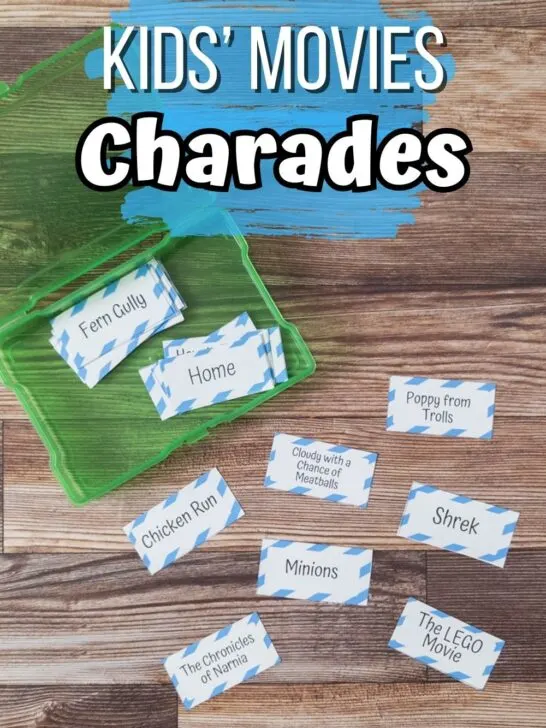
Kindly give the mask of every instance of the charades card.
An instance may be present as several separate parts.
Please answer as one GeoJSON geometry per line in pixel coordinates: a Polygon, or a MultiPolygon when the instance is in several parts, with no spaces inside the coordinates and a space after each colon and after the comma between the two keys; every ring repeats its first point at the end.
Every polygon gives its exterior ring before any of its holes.
{"type": "MultiPolygon", "coordinates": [[[[269,390],[275,386],[275,382],[268,358],[266,348],[260,336],[248,338],[251,333],[225,346],[211,346],[198,350],[193,354],[176,357],[165,361],[162,373],[162,386],[165,392],[164,409],[158,411],[162,420],[196,409],[269,390]]],[[[146,381],[144,385],[148,388],[150,382],[146,381]]]]}
{"type": "Polygon", "coordinates": [[[150,573],[154,574],[204,543],[244,515],[244,511],[217,468],[204,473],[184,488],[174,493],[162,502],[141,515],[124,527],[124,531],[150,573]]]}
{"type": "MultiPolygon", "coordinates": [[[[164,355],[166,359],[193,353],[199,349],[214,343],[229,342],[241,337],[245,332],[257,330],[247,311],[243,313],[207,336],[182,338],[174,340],[168,340],[163,342],[164,355]]],[[[161,360],[140,369],[139,374],[157,411],[161,414],[165,410],[167,397],[162,385],[160,377],[155,375],[157,368],[161,366],[161,360]]]]}
{"type": "Polygon", "coordinates": [[[476,689],[483,689],[504,646],[504,641],[411,597],[405,607],[389,642],[390,647],[476,689]]]}
{"type": "Polygon", "coordinates": [[[185,320],[182,314],[178,314],[174,316],[170,316],[155,327],[144,332],[141,336],[133,339],[126,343],[118,346],[89,364],[78,366],[74,362],[66,361],[77,375],[89,388],[93,388],[140,345],[153,336],[185,320]]]}
{"type": "Polygon", "coordinates": [[[423,377],[407,377],[393,376],[390,380],[390,386],[388,396],[388,413],[386,427],[387,431],[485,439],[491,439],[493,435],[493,423],[495,408],[495,398],[496,384],[489,382],[479,382],[450,379],[446,380],[423,377]]]}
{"type": "Polygon", "coordinates": [[[312,496],[334,502],[354,505],[363,508],[367,506],[378,454],[308,438],[304,438],[283,433],[277,433],[274,437],[264,484],[268,488],[286,491],[295,494],[312,496]]]}
{"type": "Polygon", "coordinates": [[[373,553],[372,549],[367,549],[273,539],[264,539],[262,545],[257,586],[257,594],[281,598],[291,598],[311,601],[363,606],[368,603],[373,553]]]}
{"type": "Polygon", "coordinates": [[[180,338],[172,340],[167,340],[163,342],[163,350],[165,359],[182,355],[195,353],[197,350],[213,344],[230,342],[239,338],[245,333],[249,331],[256,331],[256,328],[248,312],[245,311],[218,329],[205,336],[180,338]]]}
{"type": "Polygon", "coordinates": [[[397,535],[405,538],[469,556],[473,558],[503,568],[519,516],[517,512],[466,497],[441,490],[433,486],[416,482],[412,485],[397,535]]]}
{"type": "Polygon", "coordinates": [[[250,318],[243,334],[239,328],[237,336],[233,336],[233,332],[230,327],[233,322],[231,322],[221,329],[206,337],[194,337],[179,341],[185,341],[183,346],[178,345],[174,348],[178,353],[173,356],[163,358],[149,368],[144,368],[146,377],[148,372],[153,375],[158,383],[165,389],[162,382],[164,370],[174,358],[195,354],[197,350],[215,346],[240,346],[253,339],[258,343],[260,338],[265,348],[265,353],[273,374],[276,383],[287,382],[288,376],[283,346],[279,327],[256,330],[250,318]],[[221,335],[219,342],[214,340],[221,335]],[[228,334],[221,333],[228,329],[228,334]]]}
{"type": "Polygon", "coordinates": [[[150,374],[155,377],[157,383],[161,384],[165,367],[170,364],[171,360],[177,357],[195,354],[197,350],[218,345],[223,346],[230,346],[236,341],[235,347],[241,345],[254,338],[261,338],[265,348],[266,355],[271,367],[276,383],[287,382],[288,376],[281,335],[279,326],[257,330],[246,312],[219,329],[206,336],[200,337],[192,337],[164,342],[164,358],[147,367],[143,368],[141,376],[145,381],[150,374]]]}
{"type": "Polygon", "coordinates": [[[281,660],[258,614],[254,612],[168,657],[163,664],[185,708],[189,710],[210,699],[278,664],[281,660]]]}
{"type": "Polygon", "coordinates": [[[145,333],[170,317],[180,315],[179,294],[174,292],[167,275],[159,277],[156,265],[146,263],[125,276],[111,283],[53,319],[51,342],[68,363],[73,363],[80,368],[111,352],[115,348],[134,340],[139,341],[145,333]]]}

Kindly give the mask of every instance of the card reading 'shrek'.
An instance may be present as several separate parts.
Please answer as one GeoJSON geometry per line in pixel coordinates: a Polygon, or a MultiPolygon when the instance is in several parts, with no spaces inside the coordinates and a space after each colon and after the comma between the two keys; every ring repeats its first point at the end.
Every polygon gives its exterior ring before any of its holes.
{"type": "Polygon", "coordinates": [[[331,502],[355,505],[365,509],[367,505],[378,454],[312,439],[277,433],[274,438],[267,471],[264,483],[265,487],[286,491],[295,494],[306,495],[327,500],[331,502]]]}
{"type": "Polygon", "coordinates": [[[311,601],[363,606],[368,603],[373,553],[370,549],[272,539],[264,539],[262,543],[257,590],[258,594],[281,598],[301,599],[311,601]]]}
{"type": "Polygon", "coordinates": [[[457,380],[443,380],[424,377],[407,377],[393,376],[390,381],[386,430],[416,434],[424,434],[483,439],[491,439],[493,435],[493,423],[495,408],[495,395],[496,387],[494,383],[457,380]]]}
{"type": "Polygon", "coordinates": [[[441,490],[431,485],[414,483],[411,488],[397,535],[408,539],[472,557],[476,559],[503,568],[519,516],[517,512],[466,497],[441,490]]]}
{"type": "Polygon", "coordinates": [[[170,656],[165,661],[164,666],[185,708],[189,710],[272,667],[282,662],[258,614],[255,612],[232,624],[231,624],[170,656]]]}
{"type": "Polygon", "coordinates": [[[496,637],[459,620],[416,599],[410,598],[405,607],[389,642],[390,647],[474,688],[481,689],[485,686],[505,643],[496,637]]]}
{"type": "Polygon", "coordinates": [[[124,527],[124,531],[150,573],[154,574],[201,545],[244,515],[242,508],[218,470],[213,469],[204,473],[184,488],[174,493],[162,502],[141,515],[124,527]]]}

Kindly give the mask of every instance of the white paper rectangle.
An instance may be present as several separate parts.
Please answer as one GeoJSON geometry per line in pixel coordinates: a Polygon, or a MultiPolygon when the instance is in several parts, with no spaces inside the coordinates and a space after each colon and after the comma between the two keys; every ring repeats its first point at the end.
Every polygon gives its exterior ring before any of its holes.
{"type": "Polygon", "coordinates": [[[373,553],[371,549],[356,548],[273,539],[263,539],[256,594],[282,598],[302,599],[311,601],[363,606],[368,603],[373,553]]]}
{"type": "Polygon", "coordinates": [[[460,495],[441,490],[433,486],[415,482],[412,486],[398,532],[399,536],[454,552],[466,555],[502,568],[505,563],[514,531],[519,517],[519,513],[460,495]]]}
{"type": "Polygon", "coordinates": [[[197,350],[213,344],[230,342],[239,338],[248,331],[255,331],[256,328],[251,318],[247,312],[243,312],[225,325],[205,336],[168,340],[163,342],[164,358],[171,358],[182,355],[195,353],[197,350]]]}
{"type": "Polygon", "coordinates": [[[280,327],[272,327],[267,329],[268,339],[267,343],[268,345],[271,365],[276,383],[281,383],[288,380],[288,375],[281,335],[280,327]]]}
{"type": "MultiPolygon", "coordinates": [[[[212,346],[196,351],[195,353],[164,360],[160,368],[165,407],[160,413],[161,420],[199,408],[273,389],[275,382],[260,331],[246,333],[241,339],[224,346],[212,346]]],[[[144,379],[145,373],[141,372],[145,386],[149,387],[150,382],[144,379]]],[[[155,388],[155,382],[150,383],[155,388]]]]}
{"type": "Polygon", "coordinates": [[[210,699],[278,664],[281,660],[258,614],[254,612],[246,617],[191,645],[168,657],[165,661],[164,666],[185,708],[189,710],[210,699]]]}
{"type": "Polygon", "coordinates": [[[213,469],[204,473],[184,488],[174,493],[162,502],[141,515],[124,527],[125,534],[152,575],[204,543],[244,515],[242,508],[218,470],[213,469]]]}
{"type": "Polygon", "coordinates": [[[478,382],[458,380],[443,380],[424,377],[409,377],[392,376],[390,382],[386,430],[416,434],[424,434],[485,439],[491,439],[493,435],[493,423],[495,408],[495,384],[488,382],[478,382]]]}
{"type": "Polygon", "coordinates": [[[125,344],[116,347],[110,353],[95,360],[87,365],[77,367],[74,362],[67,361],[67,363],[76,374],[89,388],[93,388],[117,366],[129,356],[136,348],[155,335],[170,328],[175,325],[184,321],[184,316],[180,313],[159,323],[157,327],[148,330],[137,340],[133,340],[125,344]]]}
{"type": "Polygon", "coordinates": [[[286,491],[295,494],[312,496],[334,502],[355,505],[363,508],[367,506],[377,458],[377,454],[309,438],[304,438],[281,433],[277,433],[274,438],[267,471],[264,483],[265,487],[286,491]]]}
{"type": "Polygon", "coordinates": [[[451,677],[480,690],[485,686],[505,643],[496,637],[433,608],[418,600],[410,598],[406,605],[390,640],[389,647],[409,656],[451,677]]]}
{"type": "Polygon", "coordinates": [[[158,278],[156,268],[158,264],[153,265],[145,264],[63,312],[52,321],[52,343],[67,362],[72,363],[79,369],[111,353],[114,349],[130,342],[140,342],[147,331],[157,327],[163,321],[180,313],[175,303],[176,295],[165,286],[170,284],[167,277],[158,278]]]}

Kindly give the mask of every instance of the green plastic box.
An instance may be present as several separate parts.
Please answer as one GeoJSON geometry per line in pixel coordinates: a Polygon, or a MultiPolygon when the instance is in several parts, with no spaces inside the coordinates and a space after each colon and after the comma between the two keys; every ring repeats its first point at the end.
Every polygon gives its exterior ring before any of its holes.
{"type": "Polygon", "coordinates": [[[229,422],[312,374],[316,364],[297,329],[282,317],[249,259],[248,246],[230,216],[196,194],[196,204],[171,234],[162,221],[146,219],[135,224],[124,221],[120,211],[127,189],[109,193],[88,190],[77,177],[73,158],[79,137],[91,122],[106,115],[107,95],[100,80],[89,80],[83,64],[89,51],[102,46],[102,32],[94,33],[25,73],[14,85],[0,89],[0,361],[0,376],[4,384],[14,390],[49,452],[51,468],[73,503],[80,504],[101,496],[166,458],[174,449],[202,440],[214,426],[229,422]],[[162,357],[162,339],[206,335],[246,309],[258,327],[280,325],[290,380],[268,392],[201,409],[161,422],[137,372],[140,368],[162,357]],[[82,383],[49,344],[50,318],[153,257],[161,261],[188,304],[184,322],[143,343],[92,390],[82,383]],[[199,229],[210,229],[213,214],[215,237],[201,235],[199,229]]]}

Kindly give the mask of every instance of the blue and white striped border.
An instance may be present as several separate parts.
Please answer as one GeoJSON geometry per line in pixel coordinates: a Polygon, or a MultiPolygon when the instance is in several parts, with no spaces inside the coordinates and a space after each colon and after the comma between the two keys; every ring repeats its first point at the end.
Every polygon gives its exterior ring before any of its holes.
{"type": "MultiPolygon", "coordinates": [[[[165,323],[179,316],[182,309],[185,305],[179,294],[173,287],[166,273],[159,278],[157,272],[162,266],[155,260],[141,266],[133,272],[111,283],[103,289],[82,300],[72,307],[68,321],[85,309],[90,300],[104,299],[110,297],[118,288],[120,283],[129,278],[136,280],[149,276],[156,283],[153,289],[153,296],[164,301],[166,307],[162,311],[159,318],[155,320],[143,319],[134,329],[132,333],[119,339],[113,338],[105,342],[100,352],[94,358],[89,358],[80,351],[71,351],[71,337],[67,324],[57,336],[53,328],[50,341],[61,356],[78,375],[87,384],[87,368],[96,361],[103,361],[105,366],[117,356],[117,349],[127,350],[129,354],[145,340],[166,328],[165,323]]],[[[65,311],[53,320],[53,327],[66,319],[65,311]]],[[[113,367],[106,368],[106,374],[113,367]]],[[[176,322],[185,320],[181,317],[176,322]]]]}
{"type": "Polygon", "coordinates": [[[495,401],[496,385],[491,382],[476,382],[454,379],[440,380],[428,377],[415,376],[406,379],[399,377],[391,377],[391,381],[388,394],[388,413],[386,423],[387,430],[412,434],[430,434],[448,437],[469,437],[486,440],[493,439],[493,423],[495,411],[495,401]],[[469,432],[468,428],[460,428],[450,427],[437,429],[434,424],[426,425],[419,422],[402,427],[398,426],[394,412],[394,405],[397,400],[398,386],[425,387],[433,383],[437,387],[446,390],[455,390],[461,387],[479,392],[491,393],[490,403],[485,414],[483,431],[477,434],[469,432]]]}
{"type": "Polygon", "coordinates": [[[367,508],[375,471],[378,454],[357,449],[337,444],[328,443],[314,438],[296,437],[277,432],[274,437],[269,457],[268,466],[264,481],[264,487],[284,491],[296,495],[305,495],[318,498],[329,502],[354,505],[362,509],[367,508]],[[319,491],[311,486],[300,485],[293,482],[286,483],[283,478],[282,483],[276,473],[276,464],[283,459],[279,451],[279,438],[289,438],[291,445],[306,447],[315,444],[327,447],[329,452],[337,454],[346,454],[356,461],[360,460],[369,465],[368,471],[357,489],[358,496],[351,492],[342,493],[338,492],[330,493],[326,491],[319,491]]]}
{"type": "Polygon", "coordinates": [[[155,335],[184,321],[183,314],[178,314],[177,316],[171,317],[160,323],[155,329],[151,329],[139,339],[132,340],[125,345],[117,347],[106,357],[101,358],[94,361],[90,364],[79,369],[73,363],[67,362],[71,368],[83,383],[92,388],[111,372],[135,350],[136,348],[155,335]]]}
{"type": "MultiPolygon", "coordinates": [[[[505,563],[520,514],[514,511],[470,498],[466,496],[453,494],[442,490],[432,485],[414,482],[411,487],[400,524],[398,535],[413,541],[432,545],[442,549],[467,556],[502,568],[505,563]],[[495,551],[476,552],[475,548],[471,543],[465,544],[457,542],[452,539],[448,540],[444,543],[438,543],[431,534],[420,531],[412,532],[407,532],[407,528],[411,521],[412,513],[423,512],[415,501],[428,497],[433,497],[439,495],[459,506],[468,506],[469,510],[473,507],[477,507],[494,519],[499,521],[500,534],[491,534],[491,539],[500,536],[500,541],[496,541],[497,547],[495,551]]],[[[476,512],[471,512],[467,517],[477,516],[476,512]]],[[[464,533],[459,538],[464,541],[464,533]]]]}
{"type": "Polygon", "coordinates": [[[187,346],[193,348],[200,348],[212,344],[225,343],[240,337],[242,333],[249,331],[256,331],[256,328],[248,312],[244,311],[226,324],[207,335],[196,337],[189,337],[165,341],[163,343],[163,352],[166,359],[177,356],[177,351],[181,348],[187,346]]]}
{"type": "Polygon", "coordinates": [[[185,709],[190,710],[236,686],[251,679],[266,670],[279,664],[281,659],[257,612],[253,613],[188,646],[165,660],[164,665],[185,709]],[[228,644],[242,634],[251,634],[255,641],[245,652],[248,662],[241,671],[236,668],[232,677],[217,678],[203,690],[201,675],[194,675],[190,678],[185,677],[180,664],[190,656],[198,657],[202,653],[214,652],[223,648],[224,643],[228,644]]]}
{"type": "MultiPolygon", "coordinates": [[[[334,545],[301,542],[283,539],[263,539],[260,555],[259,573],[257,581],[257,593],[275,598],[285,598],[300,599],[318,603],[322,602],[358,606],[368,605],[373,556],[373,550],[355,547],[342,547],[334,545]],[[267,575],[268,559],[273,550],[282,550],[283,555],[289,555],[292,551],[294,558],[303,551],[320,562],[321,555],[330,554],[337,558],[336,564],[340,572],[338,577],[340,585],[346,582],[334,592],[319,591],[299,586],[295,588],[281,588],[273,592],[267,590],[267,575]],[[356,577],[350,579],[349,592],[347,594],[347,576],[342,573],[345,556],[352,561],[349,565],[352,572],[357,571],[356,577]]],[[[316,581],[321,581],[319,576],[316,581]]]]}
{"type": "Polygon", "coordinates": [[[205,472],[185,487],[173,493],[160,503],[144,512],[123,528],[128,539],[136,550],[147,569],[153,574],[170,565],[182,556],[199,547],[211,538],[244,516],[244,511],[217,467],[205,472]],[[142,549],[139,543],[139,536],[151,526],[159,518],[174,518],[181,503],[189,500],[197,491],[207,485],[218,496],[224,507],[219,521],[216,515],[209,520],[207,527],[200,530],[192,541],[187,541],[185,529],[180,530],[180,541],[174,549],[166,552],[164,548],[152,549],[142,549]]]}
{"type": "MultiPolygon", "coordinates": [[[[389,642],[388,647],[404,654],[427,666],[432,667],[452,678],[477,689],[482,689],[485,685],[494,668],[498,658],[505,644],[504,640],[499,639],[484,631],[470,624],[463,622],[440,610],[435,609],[411,596],[407,602],[389,642]],[[424,650],[401,641],[400,631],[409,624],[410,615],[413,605],[420,605],[426,608],[430,615],[439,619],[452,621],[457,629],[463,630],[487,642],[493,648],[488,650],[491,655],[487,664],[481,665],[478,672],[471,674],[447,668],[440,659],[424,653],[424,650]]],[[[412,628],[411,637],[416,635],[415,628],[412,628]]]]}
{"type": "MultiPolygon", "coordinates": [[[[251,343],[249,349],[261,363],[262,369],[256,369],[255,380],[229,390],[219,390],[210,395],[197,397],[184,396],[175,400],[167,385],[163,380],[160,385],[164,395],[158,395],[157,385],[158,367],[149,372],[146,367],[146,373],[141,372],[141,376],[162,420],[177,415],[184,414],[193,410],[221,403],[242,397],[256,394],[270,390],[276,385],[267,354],[267,350],[262,338],[260,331],[250,331],[239,339],[227,345],[227,348],[237,348],[251,343]]],[[[214,349],[212,345],[184,357],[184,361],[199,359],[209,354],[214,349]]],[[[177,366],[177,358],[163,360],[165,367],[177,366]]]]}

